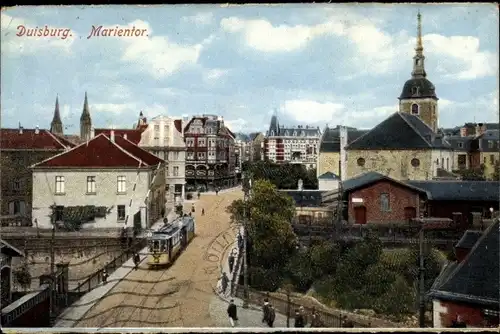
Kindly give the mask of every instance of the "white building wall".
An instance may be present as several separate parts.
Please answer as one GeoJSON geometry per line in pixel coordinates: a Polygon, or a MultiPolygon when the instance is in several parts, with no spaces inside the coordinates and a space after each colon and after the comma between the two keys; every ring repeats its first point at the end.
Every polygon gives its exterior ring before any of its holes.
{"type": "Polygon", "coordinates": [[[432,166],[432,175],[433,177],[437,176],[437,168],[441,168],[450,172],[454,169],[454,152],[450,150],[432,150],[431,156],[432,166]]]}
{"type": "Polygon", "coordinates": [[[175,201],[174,194],[175,185],[182,185],[182,191],[180,197],[184,198],[186,178],[185,177],[186,146],[184,141],[183,134],[176,129],[174,122],[177,118],[165,116],[159,116],[150,120],[146,129],[142,134],[139,146],[151,152],[167,162],[165,176],[165,180],[168,187],[166,194],[166,201],[171,204],[175,201]],[[160,148],[159,154],[156,148],[160,148]],[[159,129],[159,132],[154,131],[159,129]]]}
{"type": "Polygon", "coordinates": [[[318,179],[318,189],[321,191],[337,190],[339,186],[339,182],[338,180],[322,179],[318,179]]]}
{"type": "Polygon", "coordinates": [[[146,228],[146,216],[145,201],[152,175],[151,171],[141,171],[137,180],[137,185],[134,192],[133,187],[137,177],[137,169],[111,170],[97,169],[81,170],[77,171],[73,170],[46,171],[34,169],[33,174],[33,219],[37,219],[39,228],[51,228],[50,216],[51,212],[50,206],[54,204],[58,206],[83,206],[88,205],[105,206],[112,211],[104,218],[97,218],[94,224],[91,224],[87,227],[104,228],[124,227],[124,221],[117,221],[117,205],[125,205],[125,214],[129,215],[127,226],[133,226],[133,215],[141,209],[142,228],[146,228]],[[65,184],[64,183],[65,195],[55,194],[55,182],[56,176],[64,176],[65,184]],[[87,194],[87,176],[96,176],[96,195],[87,194]],[[117,176],[126,176],[126,194],[117,194],[117,176]],[[129,203],[132,198],[132,205],[129,213],[129,203]]]}

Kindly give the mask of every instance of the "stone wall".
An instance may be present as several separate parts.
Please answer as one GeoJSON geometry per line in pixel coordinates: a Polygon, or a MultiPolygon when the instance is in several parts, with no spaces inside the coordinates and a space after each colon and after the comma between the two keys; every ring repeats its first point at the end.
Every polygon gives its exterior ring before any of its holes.
{"type": "MultiPolygon", "coordinates": [[[[55,239],[54,245],[55,263],[65,262],[69,262],[69,288],[73,289],[90,275],[103,267],[115,258],[123,251],[123,247],[119,238],[59,238],[55,239]]],[[[24,251],[27,256],[26,259],[18,258],[14,258],[12,264],[13,271],[22,266],[24,260],[28,262],[32,279],[31,289],[38,289],[39,282],[38,277],[44,274],[50,274],[50,262],[51,258],[50,247],[50,238],[41,238],[26,238],[26,241],[22,239],[5,239],[10,243],[24,251]]],[[[13,279],[13,291],[19,291],[24,289],[13,279]]]]}

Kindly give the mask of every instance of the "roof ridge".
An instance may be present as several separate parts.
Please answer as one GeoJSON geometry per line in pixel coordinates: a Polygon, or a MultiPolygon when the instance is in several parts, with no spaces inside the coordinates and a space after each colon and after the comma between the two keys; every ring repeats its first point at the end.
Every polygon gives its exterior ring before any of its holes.
{"type": "Polygon", "coordinates": [[[432,130],[426,123],[421,121],[420,119],[415,116],[411,115],[407,113],[397,112],[397,113],[404,121],[406,123],[413,129],[415,133],[416,133],[428,144],[431,149],[433,144],[426,139],[422,135],[406,118],[406,115],[413,117],[415,117],[420,121],[423,123],[432,131],[432,130]],[[401,116],[404,114],[405,114],[405,116],[401,116]]]}
{"type": "Polygon", "coordinates": [[[161,159],[155,155],[149,152],[133,142],[127,138],[126,138],[122,136],[118,136],[121,138],[127,141],[134,146],[146,153],[150,156],[160,160],[166,161],[165,159],[161,159]]]}
{"type": "Polygon", "coordinates": [[[88,142],[89,142],[96,139],[97,138],[103,134],[100,134],[96,136],[89,141],[84,141],[84,142],[66,151],[60,153],[41,161],[30,166],[29,168],[35,168],[39,165],[40,165],[49,161],[65,154],[67,154],[83,145],[88,145],[88,142]]]}
{"type": "Polygon", "coordinates": [[[50,136],[55,140],[65,149],[69,148],[67,147],[69,146],[64,145],[55,135],[48,130],[44,129],[45,132],[49,134],[49,136],[50,136]]]}
{"type": "Polygon", "coordinates": [[[493,229],[493,227],[498,225],[498,222],[495,222],[489,226],[488,227],[482,234],[478,239],[474,245],[463,260],[456,266],[450,275],[448,275],[447,279],[443,282],[442,283],[438,289],[442,287],[447,283],[457,274],[460,269],[464,267],[464,263],[472,256],[479,246],[489,235],[493,229]]]}
{"type": "MultiPolygon", "coordinates": [[[[350,143],[347,144],[345,148],[347,148],[351,146],[369,134],[376,129],[381,127],[383,124],[384,123],[396,114],[399,112],[394,112],[394,113],[371,129],[370,129],[359,137],[354,140],[350,143]]],[[[348,130],[347,128],[347,132],[348,134],[348,130]]]]}
{"type": "Polygon", "coordinates": [[[133,158],[141,164],[143,164],[147,166],[149,166],[148,164],[141,159],[137,157],[123,148],[119,145],[113,140],[112,140],[103,133],[99,134],[103,136],[108,140],[115,146],[128,155],[133,158]]]}

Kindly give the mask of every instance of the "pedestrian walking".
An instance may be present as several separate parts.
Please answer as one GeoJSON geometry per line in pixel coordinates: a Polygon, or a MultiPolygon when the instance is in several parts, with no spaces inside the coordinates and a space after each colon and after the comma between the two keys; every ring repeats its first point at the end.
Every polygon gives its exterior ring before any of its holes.
{"type": "Polygon", "coordinates": [[[238,319],[237,314],[237,308],[235,304],[233,298],[232,300],[231,298],[230,303],[227,309],[227,312],[231,326],[231,327],[235,327],[237,324],[238,319]]]}
{"type": "Polygon", "coordinates": [[[234,255],[232,251],[228,258],[229,272],[232,273],[233,271],[234,264],[235,260],[235,256],[234,255]]]}
{"type": "Polygon", "coordinates": [[[195,206],[193,203],[192,206],[191,212],[194,213],[195,213],[195,206]]]}
{"type": "Polygon", "coordinates": [[[243,238],[241,234],[241,232],[239,232],[237,236],[237,240],[238,246],[240,250],[240,252],[243,248],[243,238]]]}
{"type": "Polygon", "coordinates": [[[309,327],[324,327],[324,325],[319,317],[319,315],[316,310],[315,308],[312,309],[311,320],[311,326],[309,327]]]}
{"type": "Polygon", "coordinates": [[[263,312],[263,316],[262,323],[267,323],[269,319],[270,311],[270,304],[268,298],[266,298],[264,299],[263,312]]]}
{"type": "Polygon", "coordinates": [[[198,200],[199,200],[201,196],[201,192],[199,191],[198,190],[197,196],[198,200]]]}
{"type": "Polygon", "coordinates": [[[203,207],[201,212],[202,214],[203,217],[205,215],[205,211],[203,207]]]}
{"type": "Polygon", "coordinates": [[[161,217],[164,217],[165,215],[165,208],[162,208],[161,211],[161,217]]]}
{"type": "Polygon", "coordinates": [[[223,274],[221,278],[221,290],[220,292],[225,295],[226,293],[227,288],[229,281],[229,279],[226,273],[227,272],[223,272],[223,274]]]}
{"type": "Polygon", "coordinates": [[[269,313],[267,321],[268,326],[271,328],[272,328],[275,320],[276,315],[275,310],[272,304],[269,304],[269,313]]]}
{"type": "Polygon", "coordinates": [[[106,284],[107,282],[108,276],[109,276],[106,270],[107,269],[103,269],[102,274],[102,280],[103,284],[106,284]]]}
{"type": "Polygon", "coordinates": [[[217,188],[215,188],[216,195],[218,196],[219,190],[218,186],[217,188]]]}
{"type": "Polygon", "coordinates": [[[138,253],[136,252],[133,257],[134,264],[135,266],[135,270],[137,270],[140,263],[140,257],[138,253]]]}
{"type": "Polygon", "coordinates": [[[295,312],[295,319],[294,327],[297,328],[301,328],[305,327],[305,321],[304,316],[298,308],[295,312]]]}

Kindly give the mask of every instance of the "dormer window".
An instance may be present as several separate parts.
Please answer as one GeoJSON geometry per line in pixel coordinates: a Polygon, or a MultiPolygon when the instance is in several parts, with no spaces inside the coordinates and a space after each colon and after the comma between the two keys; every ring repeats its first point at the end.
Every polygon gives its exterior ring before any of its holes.
{"type": "Polygon", "coordinates": [[[414,115],[419,115],[419,105],[415,103],[411,105],[411,114],[414,115]]]}

